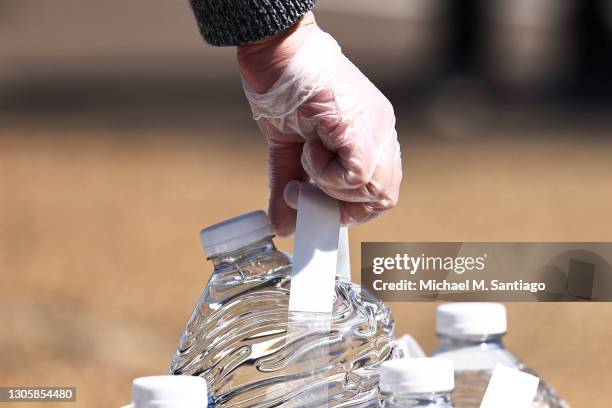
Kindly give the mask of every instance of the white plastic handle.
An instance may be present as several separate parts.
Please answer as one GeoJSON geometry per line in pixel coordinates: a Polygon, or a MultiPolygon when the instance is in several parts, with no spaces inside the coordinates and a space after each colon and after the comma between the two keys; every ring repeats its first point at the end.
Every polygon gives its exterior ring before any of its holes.
{"type": "Polygon", "coordinates": [[[301,184],[298,202],[298,210],[295,237],[294,257],[289,306],[289,311],[320,313],[331,313],[334,299],[336,274],[342,277],[350,279],[350,263],[348,249],[348,229],[340,227],[340,211],[338,201],[325,194],[312,184],[301,184]]]}
{"type": "Polygon", "coordinates": [[[536,395],[539,382],[539,378],[514,368],[499,364],[497,364],[493,372],[480,408],[530,408],[536,395]]]}
{"type": "Polygon", "coordinates": [[[336,272],[337,276],[346,280],[351,281],[350,255],[349,250],[349,244],[348,227],[340,226],[339,231],[338,254],[337,259],[336,272]]]}
{"type": "Polygon", "coordinates": [[[395,340],[395,344],[401,349],[404,355],[404,358],[422,358],[427,357],[426,354],[416,340],[411,336],[406,334],[401,337],[395,340]]]}

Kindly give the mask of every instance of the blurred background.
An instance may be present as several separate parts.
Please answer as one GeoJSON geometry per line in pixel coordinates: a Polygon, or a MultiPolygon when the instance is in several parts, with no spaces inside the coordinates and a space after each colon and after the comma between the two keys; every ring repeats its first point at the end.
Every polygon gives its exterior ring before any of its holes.
{"type": "MultiPolygon", "coordinates": [[[[266,146],[250,116],[239,82],[234,49],[214,48],[203,44],[186,0],[4,0],[0,1],[0,365],[0,386],[77,386],[79,407],[113,407],[129,402],[132,377],[166,372],[184,324],[211,272],[199,244],[199,228],[267,205],[266,146]]],[[[389,96],[395,106],[404,159],[405,178],[399,207],[382,218],[351,230],[352,269],[357,276],[361,241],[612,241],[612,75],[612,0],[386,0],[375,5],[369,0],[322,0],[315,10],[320,24],[340,41],[346,54],[389,96]]],[[[612,357],[606,351],[612,341],[612,307],[606,304],[511,304],[508,344],[576,407],[609,407],[612,357]]],[[[434,304],[392,303],[398,334],[410,332],[431,352],[435,346],[434,304]]],[[[282,249],[292,249],[292,239],[277,240],[282,249]]]]}

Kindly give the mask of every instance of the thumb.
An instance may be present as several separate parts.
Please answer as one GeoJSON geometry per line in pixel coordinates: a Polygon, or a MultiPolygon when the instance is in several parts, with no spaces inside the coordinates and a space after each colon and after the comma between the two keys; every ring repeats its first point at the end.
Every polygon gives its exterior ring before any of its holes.
{"type": "Polygon", "coordinates": [[[304,143],[302,137],[291,137],[291,135],[285,135],[285,138],[277,137],[268,137],[269,180],[270,187],[269,215],[273,227],[276,233],[280,236],[290,235],[294,232],[297,213],[295,209],[289,206],[285,200],[284,195],[286,186],[293,180],[302,181],[307,180],[307,174],[303,169],[301,163],[301,156],[304,143]]]}

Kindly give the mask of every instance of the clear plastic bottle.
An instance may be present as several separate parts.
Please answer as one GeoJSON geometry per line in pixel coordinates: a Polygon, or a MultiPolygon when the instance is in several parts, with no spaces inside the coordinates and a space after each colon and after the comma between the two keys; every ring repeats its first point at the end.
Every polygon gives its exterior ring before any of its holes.
{"type": "Polygon", "coordinates": [[[288,312],[291,265],[290,256],[276,249],[272,240],[273,234],[268,218],[263,211],[257,211],[220,223],[202,231],[201,236],[204,247],[214,265],[214,272],[197,304],[181,338],[171,366],[171,373],[203,376],[207,382],[212,404],[217,407],[296,407],[326,404],[331,407],[363,407],[378,406],[377,393],[380,363],[395,356],[391,342],[394,325],[389,309],[381,302],[351,282],[337,278],[333,312],[320,327],[294,325],[289,331],[290,322],[301,319],[288,312]],[[324,389],[325,401],[303,401],[300,397],[317,389],[324,389]]]}
{"type": "Polygon", "coordinates": [[[427,408],[454,408],[450,394],[454,387],[454,375],[452,361],[440,358],[407,358],[389,361],[382,364],[381,369],[380,388],[383,408],[410,408],[414,407],[427,408]]]}
{"type": "MultiPolygon", "coordinates": [[[[507,320],[506,309],[504,305],[495,303],[449,303],[438,306],[437,317],[437,331],[440,341],[438,348],[434,351],[433,356],[446,358],[454,362],[455,370],[455,390],[453,394],[453,399],[457,408],[479,408],[482,401],[493,370],[498,363],[513,367],[537,376],[532,370],[526,367],[524,363],[504,346],[502,339],[507,330],[507,320]]],[[[534,408],[569,408],[544,381],[540,380],[537,395],[532,406],[534,408]]]]}

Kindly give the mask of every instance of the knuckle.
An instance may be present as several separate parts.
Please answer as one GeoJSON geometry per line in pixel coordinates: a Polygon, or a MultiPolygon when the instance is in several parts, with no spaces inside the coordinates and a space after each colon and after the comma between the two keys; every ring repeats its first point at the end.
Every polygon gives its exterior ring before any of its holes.
{"type": "Polygon", "coordinates": [[[390,195],[386,194],[384,196],[380,197],[374,201],[366,204],[374,211],[380,213],[390,210],[396,207],[398,203],[398,194],[394,194],[390,195]]]}
{"type": "Polygon", "coordinates": [[[369,182],[365,187],[368,194],[374,202],[383,203],[389,201],[391,198],[391,196],[387,190],[387,189],[373,182],[369,182]]]}
{"type": "Polygon", "coordinates": [[[347,132],[349,126],[349,122],[339,119],[322,122],[318,129],[318,133],[324,136],[329,141],[330,147],[337,149],[346,146],[350,145],[351,140],[347,132]]]}
{"type": "Polygon", "coordinates": [[[396,197],[393,197],[388,201],[387,206],[388,209],[392,209],[396,207],[397,206],[399,201],[399,197],[398,196],[394,196],[396,197]]]}
{"type": "Polygon", "coordinates": [[[359,186],[365,186],[367,193],[372,196],[372,193],[369,186],[371,185],[370,180],[370,176],[363,167],[353,167],[346,172],[346,181],[348,185],[359,186]]]}

